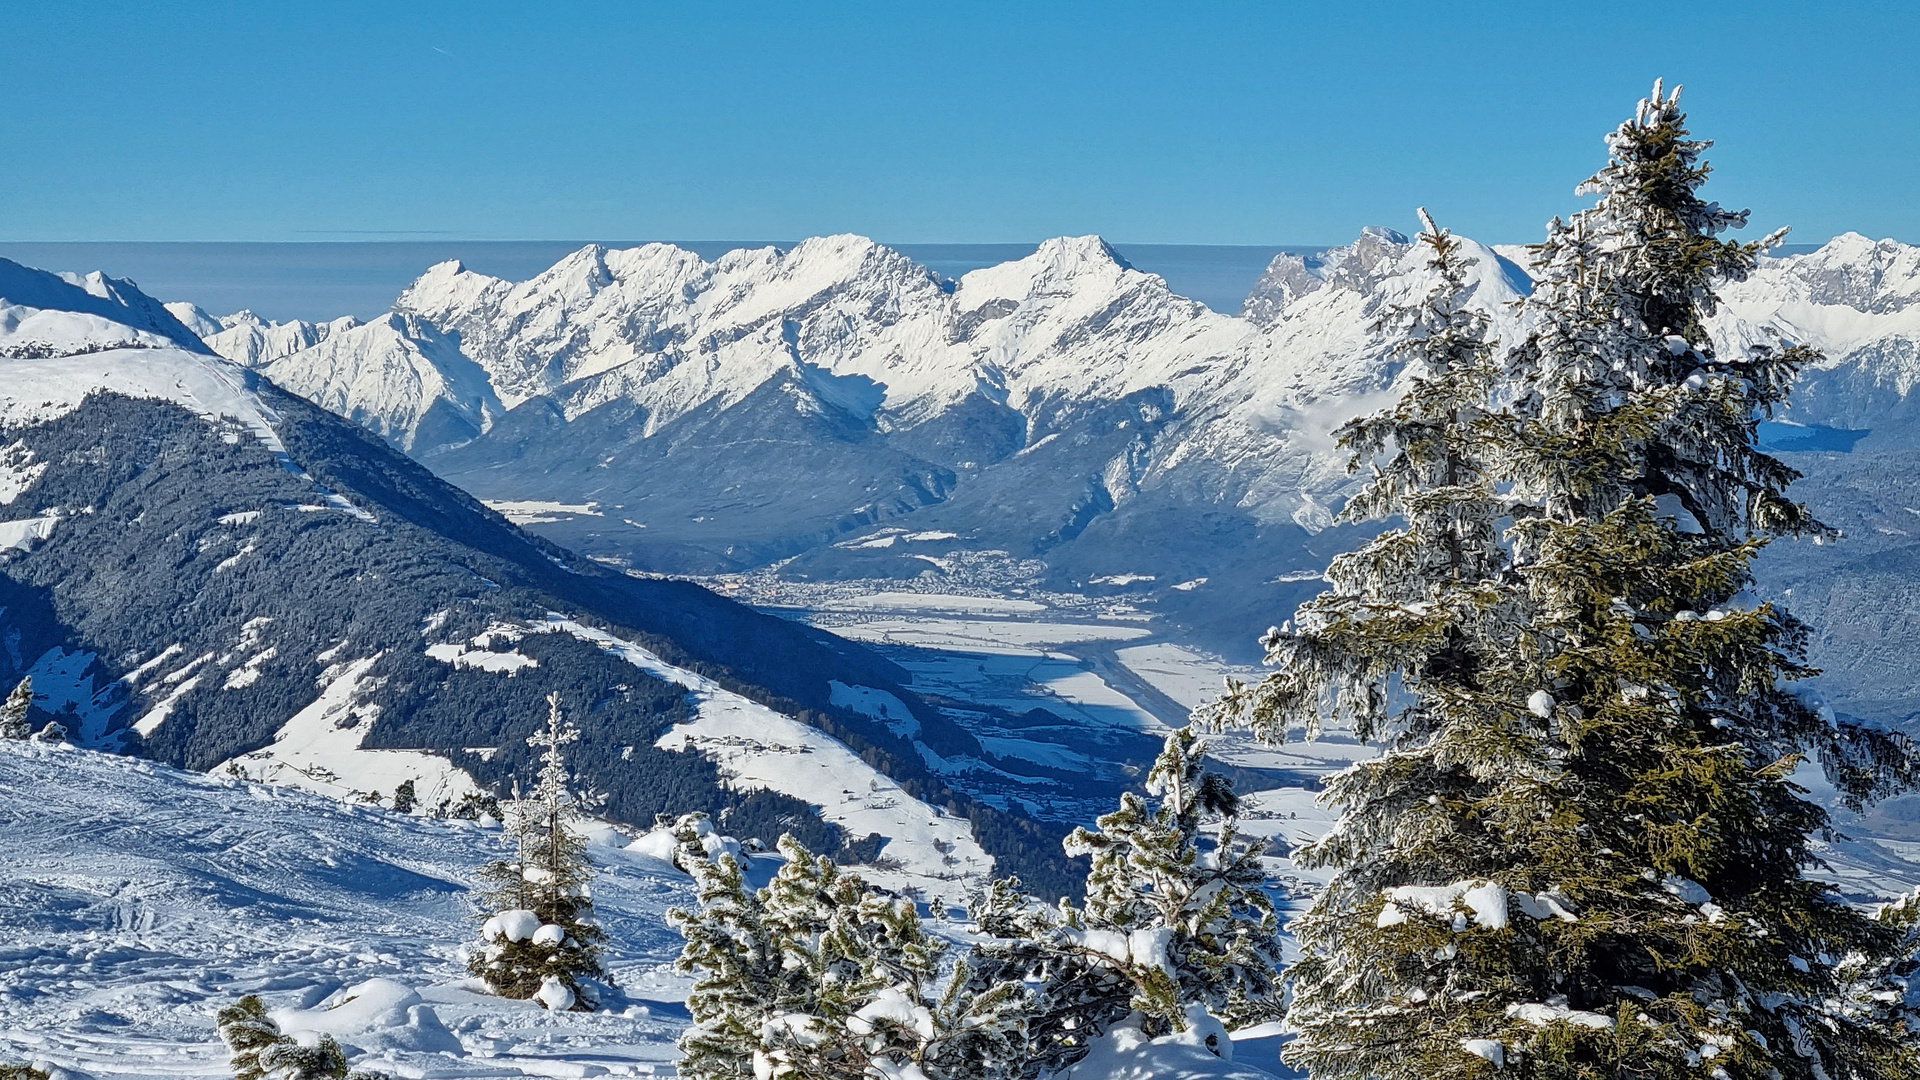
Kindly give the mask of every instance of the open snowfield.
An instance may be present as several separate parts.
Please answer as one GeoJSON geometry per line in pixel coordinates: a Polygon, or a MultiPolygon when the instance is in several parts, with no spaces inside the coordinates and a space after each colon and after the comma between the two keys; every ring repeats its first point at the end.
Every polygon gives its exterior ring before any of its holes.
{"type": "Polygon", "coordinates": [[[536,1006],[477,994],[464,973],[462,949],[477,936],[466,885],[474,868],[501,853],[499,834],[465,822],[409,817],[280,787],[189,773],[131,758],[7,741],[0,747],[0,1061],[38,1060],[96,1076],[209,1078],[229,1076],[212,1013],[246,993],[259,993],[271,1008],[313,1008],[343,989],[378,979],[356,1006],[300,1016],[303,1024],[326,1025],[368,1065],[405,1077],[609,1076],[671,1074],[672,1041],[684,1021],[684,983],[668,970],[680,941],[661,921],[665,908],[692,900],[688,880],[660,861],[601,843],[592,850],[602,870],[594,885],[615,979],[628,997],[611,1012],[550,1014],[536,1006]]]}

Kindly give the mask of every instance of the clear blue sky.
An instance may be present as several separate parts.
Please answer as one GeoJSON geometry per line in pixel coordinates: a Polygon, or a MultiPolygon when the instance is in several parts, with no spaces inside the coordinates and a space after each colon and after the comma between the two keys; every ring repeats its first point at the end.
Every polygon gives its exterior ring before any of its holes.
{"type": "Polygon", "coordinates": [[[1420,202],[1458,230],[1491,241],[1532,241],[1550,216],[1579,206],[1570,189],[1602,160],[1601,139],[1659,74],[1683,82],[1696,131],[1718,140],[1716,198],[1756,209],[1756,226],[1795,224],[1797,242],[1850,230],[1920,241],[1920,78],[1914,75],[1920,4],[1750,3],[1123,3],[594,3],[184,3],[180,2],[10,4],[0,34],[0,240],[295,240],[409,238],[785,238],[847,230],[894,242],[1022,241],[1092,231],[1123,242],[1342,243],[1369,222],[1408,227],[1420,202]]]}

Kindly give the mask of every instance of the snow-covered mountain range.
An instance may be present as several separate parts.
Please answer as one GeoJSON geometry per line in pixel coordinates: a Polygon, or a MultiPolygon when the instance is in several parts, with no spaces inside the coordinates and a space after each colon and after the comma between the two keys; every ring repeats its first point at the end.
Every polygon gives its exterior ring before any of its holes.
{"type": "MultiPolygon", "coordinates": [[[[1112,591],[1114,581],[1215,649],[1248,660],[1253,629],[1275,620],[1312,589],[1315,573],[1347,540],[1325,531],[1350,481],[1328,435],[1339,422],[1388,399],[1400,366],[1374,324],[1382,312],[1421,297],[1431,282],[1424,258],[1402,233],[1370,228],[1353,244],[1314,256],[1278,255],[1236,316],[1210,311],[1127,264],[1095,236],[1047,240],[1029,257],[946,280],[880,244],[846,235],[706,259],[664,243],[621,251],[589,245],[529,281],[512,283],[446,263],[430,268],[374,323],[264,325],[244,314],[217,321],[177,304],[186,324],[223,327],[206,339],[218,351],[368,427],[484,500],[549,505],[534,528],[589,555],[644,570],[708,575],[771,566],[789,580],[936,578],[993,586],[1112,591]]],[[[1920,376],[1920,248],[1846,234],[1812,253],[1767,260],[1749,281],[1731,286],[1712,330],[1725,348],[1783,340],[1821,347],[1826,358],[1807,372],[1792,412],[1769,432],[1781,449],[1815,452],[1810,472],[1842,474],[1865,459],[1829,460],[1858,441],[1866,454],[1914,445],[1913,390],[1920,376]]],[[[1514,301],[1529,291],[1524,249],[1470,244],[1476,302],[1508,338],[1518,333],[1514,301]]],[[[1799,553],[1774,559],[1786,571],[1807,560],[1799,553]]]]}
{"type": "MultiPolygon", "coordinates": [[[[1132,269],[1096,236],[1048,240],[1027,258],[945,280],[888,248],[851,235],[809,240],[789,250],[738,250],[710,262],[671,245],[582,250],[517,285],[448,263],[431,268],[399,297],[392,315],[364,326],[258,328],[230,317],[209,342],[288,388],[366,424],[453,482],[492,502],[542,501],[562,507],[536,527],[588,555],[653,572],[716,573],[776,565],[793,580],[971,574],[1013,587],[1092,587],[1097,578],[1142,583],[1169,611],[1203,612],[1215,645],[1238,645],[1300,590],[1273,577],[1316,568],[1324,558],[1302,551],[1329,520],[1345,478],[1326,431],[1391,385],[1395,367],[1369,327],[1383,307],[1416,299],[1429,284],[1423,260],[1401,235],[1376,229],[1351,247],[1310,261],[1283,256],[1263,284],[1257,319],[1223,315],[1173,293],[1161,278],[1132,269]]],[[[1503,321],[1528,279],[1494,251],[1474,245],[1478,300],[1503,321]]]]}

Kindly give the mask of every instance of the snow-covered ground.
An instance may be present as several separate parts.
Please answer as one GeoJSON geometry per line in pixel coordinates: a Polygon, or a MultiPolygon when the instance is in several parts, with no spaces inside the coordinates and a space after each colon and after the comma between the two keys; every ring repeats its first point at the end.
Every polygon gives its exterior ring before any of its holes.
{"type": "MultiPolygon", "coordinates": [[[[360,744],[371,727],[371,707],[355,700],[377,658],[378,654],[329,666],[320,677],[320,695],[283,725],[271,746],[232,759],[211,770],[267,783],[290,786],[346,800],[368,793],[389,797],[401,783],[412,781],[420,806],[429,807],[458,802],[464,795],[484,793],[470,776],[446,758],[422,751],[362,748],[360,744]]],[[[479,655],[494,659],[517,656],[512,653],[483,652],[479,655]]]]}
{"type": "Polygon", "coordinates": [[[462,950],[478,933],[467,888],[473,869],[502,852],[500,836],[470,823],[405,816],[279,787],[180,771],[132,758],[18,742],[0,742],[0,977],[0,1061],[39,1060],[100,1077],[227,1077],[226,1056],[213,1027],[213,1012],[244,994],[259,993],[272,1008],[309,1010],[373,980],[355,1004],[325,1014],[287,1015],[288,1026],[329,1024],[366,1064],[405,1077],[610,1076],[671,1074],[672,1041],[684,1022],[684,982],[668,970],[680,941],[661,921],[665,908],[692,900],[688,881],[663,862],[602,843],[592,847],[601,872],[594,886],[615,979],[626,996],[612,1012],[557,1014],[475,992],[464,971],[462,950]]]}
{"type": "MultiPolygon", "coordinates": [[[[40,1060],[99,1076],[221,1077],[225,1072],[211,1011],[245,993],[261,993],[289,1025],[328,1026],[370,1064],[409,1077],[672,1075],[673,1039],[684,1022],[685,981],[669,970],[679,939],[661,921],[665,908],[690,900],[686,880],[658,859],[605,838],[592,849],[603,873],[594,887],[622,997],[607,1014],[555,1014],[479,994],[463,974],[462,951],[475,934],[466,885],[475,866],[501,852],[499,835],[469,823],[413,817],[226,775],[188,774],[139,760],[25,743],[0,743],[0,926],[0,1059],[40,1060]]],[[[949,699],[1055,711],[1081,732],[1124,718],[1135,738],[1155,739],[1229,675],[1253,677],[1175,641],[1075,640],[1057,611],[959,620],[941,610],[917,614],[893,608],[884,618],[924,621],[971,640],[975,651],[921,649],[915,682],[949,699]]],[[[557,617],[522,631],[571,633],[689,689],[698,717],[664,739],[709,753],[741,783],[764,784],[822,803],[843,827],[894,837],[890,852],[968,861],[967,876],[985,872],[986,860],[950,819],[908,820],[925,806],[885,799],[869,769],[815,732],[595,629],[557,617]],[[869,790],[849,792],[847,777],[863,778],[869,790]]],[[[1290,846],[1317,837],[1332,820],[1314,793],[1323,778],[1374,751],[1337,732],[1319,740],[1266,747],[1238,734],[1213,738],[1213,756],[1239,769],[1247,830],[1290,846]]],[[[1276,1031],[1245,1032],[1231,1064],[1176,1042],[1117,1039],[1073,1076],[1248,1078],[1278,1071],[1276,1031]]],[[[1920,885],[1920,846],[1863,837],[1824,845],[1825,875],[1862,900],[1920,885]]],[[[1066,745],[1035,729],[1008,729],[988,748],[1070,771],[1102,768],[1100,742],[1066,745]]],[[[1297,911],[1317,878],[1280,854],[1270,864],[1285,907],[1297,911]]],[[[836,688],[845,704],[885,719],[905,706],[865,687],[836,688]]],[[[904,865],[894,886],[961,885],[951,866],[904,865]]]]}

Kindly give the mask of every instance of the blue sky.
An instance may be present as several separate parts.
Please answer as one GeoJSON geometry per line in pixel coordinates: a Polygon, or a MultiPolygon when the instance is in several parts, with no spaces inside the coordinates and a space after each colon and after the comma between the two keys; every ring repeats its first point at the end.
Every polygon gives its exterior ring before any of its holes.
{"type": "Polygon", "coordinates": [[[787,238],[849,230],[894,242],[1007,242],[1093,231],[1125,243],[1343,243],[1369,222],[1411,228],[1421,202],[1458,230],[1491,241],[1532,241],[1548,218],[1579,206],[1571,188],[1602,160],[1601,139],[1659,74],[1685,83],[1695,130],[1717,140],[1715,198],[1756,208],[1756,227],[1793,224],[1800,242],[1848,230],[1920,241],[1913,177],[1920,158],[1920,79],[1911,74],[1920,21],[1914,5],[1744,3],[1582,4],[1001,3],[769,4],[737,3],[49,3],[12,5],[0,41],[0,240],[299,240],[408,238],[787,238]]]}

